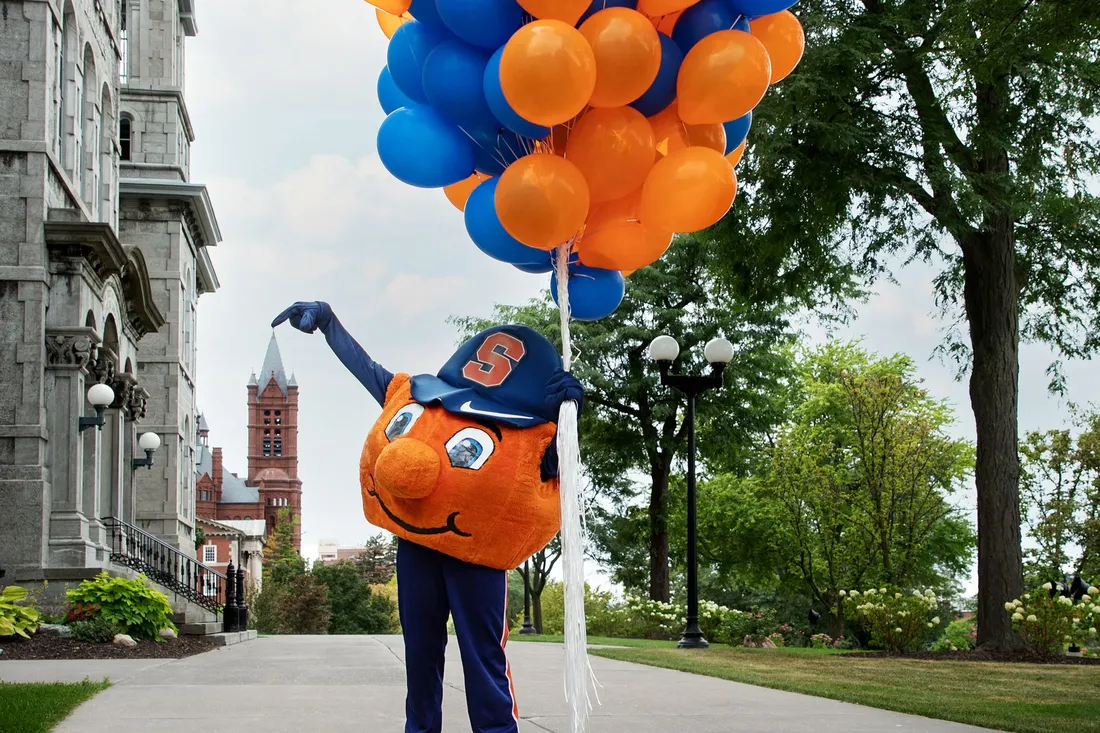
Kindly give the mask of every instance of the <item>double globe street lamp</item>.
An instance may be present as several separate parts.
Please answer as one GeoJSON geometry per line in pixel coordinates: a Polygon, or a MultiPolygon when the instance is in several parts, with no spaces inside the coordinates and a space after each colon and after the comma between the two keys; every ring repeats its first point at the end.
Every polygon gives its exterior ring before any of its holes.
{"type": "MultiPolygon", "coordinates": [[[[115,392],[109,385],[98,383],[91,386],[87,392],[87,400],[94,408],[96,412],[95,417],[80,416],[78,420],[78,432],[82,432],[91,427],[101,431],[106,423],[105,412],[107,407],[115,401],[115,392]]],[[[161,445],[161,438],[156,433],[146,432],[139,437],[139,446],[145,453],[145,458],[135,458],[131,459],[133,470],[144,467],[150,470],[153,464],[153,455],[161,445]]]]}
{"type": "Polygon", "coordinates": [[[654,339],[649,348],[650,358],[657,362],[660,372],[661,384],[683,393],[687,398],[688,504],[687,511],[688,533],[687,563],[688,567],[688,606],[686,624],[677,648],[708,648],[709,644],[701,631],[698,621],[698,575],[697,542],[695,418],[697,397],[705,391],[723,387],[723,371],[734,355],[734,346],[724,338],[716,338],[707,343],[703,353],[710,366],[710,373],[701,375],[673,374],[671,369],[680,352],[679,344],[671,336],[663,335],[654,339]]]}

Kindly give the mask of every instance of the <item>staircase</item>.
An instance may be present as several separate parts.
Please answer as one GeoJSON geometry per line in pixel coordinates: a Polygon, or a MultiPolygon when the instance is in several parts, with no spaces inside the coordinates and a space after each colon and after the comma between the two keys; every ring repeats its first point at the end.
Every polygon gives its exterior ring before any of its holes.
{"type": "Polygon", "coordinates": [[[114,563],[141,573],[165,592],[173,609],[173,619],[182,634],[211,636],[215,642],[229,644],[255,637],[256,631],[223,634],[223,624],[219,619],[226,604],[227,578],[225,574],[206,566],[155,536],[122,520],[110,518],[103,521],[110,537],[110,560],[114,563]]]}

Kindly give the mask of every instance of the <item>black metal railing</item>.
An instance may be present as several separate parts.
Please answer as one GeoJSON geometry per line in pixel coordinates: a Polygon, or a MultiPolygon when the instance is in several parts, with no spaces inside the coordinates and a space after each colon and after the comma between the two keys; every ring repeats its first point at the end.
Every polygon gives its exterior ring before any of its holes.
{"type": "Polygon", "coordinates": [[[110,558],[112,562],[141,572],[151,580],[217,615],[221,614],[226,601],[226,576],[188,556],[154,535],[124,521],[114,518],[108,518],[103,521],[110,535],[111,553],[110,558]]]}

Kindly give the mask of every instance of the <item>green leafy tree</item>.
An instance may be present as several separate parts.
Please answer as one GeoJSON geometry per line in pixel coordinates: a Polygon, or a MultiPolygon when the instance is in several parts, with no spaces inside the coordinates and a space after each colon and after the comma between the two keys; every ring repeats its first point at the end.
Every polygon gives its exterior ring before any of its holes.
{"type": "Polygon", "coordinates": [[[396,572],[396,563],[397,537],[387,533],[375,535],[369,538],[364,545],[364,550],[354,558],[354,563],[362,577],[370,584],[384,584],[389,582],[396,572]]]}
{"type": "MultiPolygon", "coordinates": [[[[915,377],[913,364],[906,356],[874,359],[855,346],[830,344],[809,357],[803,364],[804,401],[794,412],[792,424],[781,433],[772,454],[771,474],[761,494],[776,532],[771,538],[777,559],[793,574],[801,577],[815,603],[835,610],[834,634],[844,631],[840,591],[861,588],[865,583],[895,587],[938,586],[967,569],[972,555],[973,534],[969,526],[947,500],[974,466],[971,446],[946,435],[954,419],[947,405],[930,397],[915,377]]],[[[741,506],[726,507],[729,512],[743,511],[745,493],[732,495],[741,506]]]]}
{"type": "Polygon", "coordinates": [[[301,522],[299,517],[290,515],[289,509],[280,509],[277,514],[276,527],[266,541],[264,566],[265,582],[271,581],[278,584],[285,584],[294,577],[306,573],[306,563],[294,546],[293,541],[294,527],[301,522]]]}
{"type": "Polygon", "coordinates": [[[1062,0],[803,0],[796,9],[806,31],[806,53],[797,71],[771,90],[755,112],[738,204],[711,236],[736,244],[717,251],[715,263],[733,286],[749,297],[766,300],[792,282],[802,283],[830,270],[876,277],[898,260],[921,259],[943,266],[935,286],[940,304],[970,331],[953,331],[943,348],[970,368],[970,393],[978,435],[975,477],[978,499],[979,643],[991,648],[1019,648],[1003,604],[1022,593],[1017,436],[1019,342],[1044,341],[1063,357],[1088,357],[1100,346],[1100,204],[1088,180],[1100,171],[1100,147],[1094,125],[1100,93],[1100,3],[1062,0]]]}
{"type": "Polygon", "coordinates": [[[332,565],[317,565],[313,567],[312,574],[315,580],[325,587],[329,617],[328,634],[386,634],[390,629],[393,605],[389,599],[380,595],[374,595],[367,580],[362,576],[355,562],[343,561],[332,565]]]}
{"type": "MultiPolygon", "coordinates": [[[[560,533],[551,542],[548,546],[535,553],[529,561],[529,583],[532,625],[539,634],[543,633],[543,623],[542,596],[552,570],[562,554],[560,533]]],[[[520,570],[521,574],[523,570],[521,566],[520,570]]]]}
{"type": "Polygon", "coordinates": [[[1100,412],[1094,411],[1077,416],[1079,432],[1075,435],[1069,430],[1034,431],[1027,434],[1021,447],[1021,483],[1023,520],[1034,545],[1027,553],[1027,570],[1037,584],[1061,579],[1066,571],[1100,583],[1100,412]]]}
{"type": "Polygon", "coordinates": [[[313,574],[303,573],[294,576],[281,588],[276,607],[275,633],[302,635],[322,635],[328,633],[331,614],[331,608],[326,587],[313,574]]]}
{"type": "MultiPolygon", "coordinates": [[[[619,578],[635,588],[646,587],[651,598],[667,602],[670,594],[669,565],[668,491],[675,461],[686,445],[685,397],[658,384],[658,370],[648,358],[648,344],[659,334],[673,335],[682,347],[676,367],[699,372],[704,369],[703,344],[722,334],[738,347],[733,362],[727,367],[726,388],[701,395],[698,404],[700,446],[703,457],[730,467],[745,468],[754,456],[752,448],[782,417],[785,391],[782,383],[789,373],[787,322],[782,308],[756,306],[737,298],[713,278],[707,264],[714,256],[715,243],[683,236],[657,264],[632,274],[624,301],[613,315],[596,322],[570,324],[577,357],[572,369],[587,389],[580,433],[582,458],[596,495],[613,506],[596,513],[592,526],[599,550],[613,567],[621,555],[644,552],[649,559],[646,583],[634,576],[619,578]],[[616,530],[621,523],[644,518],[645,530],[625,535],[616,530]]],[[[519,307],[497,306],[492,319],[454,318],[465,338],[494,323],[513,322],[530,326],[560,345],[559,315],[555,306],[546,298],[519,307]]]]}

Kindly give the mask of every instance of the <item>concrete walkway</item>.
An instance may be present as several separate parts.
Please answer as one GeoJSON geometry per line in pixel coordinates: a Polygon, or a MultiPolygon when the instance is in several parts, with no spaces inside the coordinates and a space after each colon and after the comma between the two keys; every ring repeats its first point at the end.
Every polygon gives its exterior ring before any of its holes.
{"type": "MultiPolygon", "coordinates": [[[[195,733],[402,733],[405,686],[401,637],[308,637],[268,637],[181,660],[70,661],[66,662],[0,661],[0,680],[11,682],[60,681],[109,678],[116,684],[81,707],[57,729],[58,733],[195,733]]],[[[591,733],[746,733],[843,731],[850,733],[901,731],[908,733],[960,733],[982,729],[790,693],[593,657],[603,705],[594,710],[591,733]]],[[[562,689],[563,646],[557,644],[513,643],[508,646],[522,719],[521,733],[570,733],[562,689]]],[[[457,644],[449,643],[444,706],[444,733],[469,732],[457,644]]]]}

